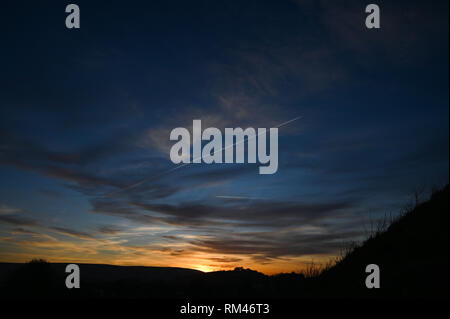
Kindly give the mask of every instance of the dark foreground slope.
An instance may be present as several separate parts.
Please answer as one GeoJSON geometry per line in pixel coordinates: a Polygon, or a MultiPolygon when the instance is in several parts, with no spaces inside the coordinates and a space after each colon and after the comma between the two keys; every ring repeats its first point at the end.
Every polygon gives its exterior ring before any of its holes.
{"type": "Polygon", "coordinates": [[[143,298],[176,298],[199,297],[214,298],[218,297],[235,298],[243,297],[260,298],[337,297],[429,297],[448,296],[448,213],[449,186],[435,193],[429,201],[419,205],[392,223],[388,229],[372,236],[359,246],[354,248],[340,261],[334,266],[313,277],[306,278],[301,274],[284,274],[273,276],[268,276],[249,269],[238,268],[233,271],[223,271],[208,273],[183,268],[134,267],[80,264],[81,278],[81,288],[68,290],[65,286],[65,264],[52,264],[44,262],[37,262],[25,264],[0,264],[0,297],[18,298],[25,297],[51,297],[64,298],[83,297],[106,298],[112,297],[143,298]],[[376,264],[380,267],[381,289],[367,289],[365,283],[366,276],[365,269],[368,264],[376,264]]]}
{"type": "Polygon", "coordinates": [[[448,295],[449,205],[449,185],[446,188],[433,194],[430,200],[419,205],[392,223],[387,230],[376,234],[368,239],[361,245],[351,250],[338,264],[321,274],[317,280],[322,292],[316,292],[322,295],[324,291],[332,295],[383,296],[419,296],[419,297],[448,295]],[[367,264],[376,264],[380,267],[381,288],[368,290],[365,285],[365,279],[367,275],[364,271],[367,264]]]}

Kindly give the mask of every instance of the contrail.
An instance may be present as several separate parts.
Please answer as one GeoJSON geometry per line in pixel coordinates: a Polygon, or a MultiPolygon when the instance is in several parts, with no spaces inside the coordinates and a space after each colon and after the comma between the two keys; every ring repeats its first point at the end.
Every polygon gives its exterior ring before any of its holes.
{"type": "MultiPolygon", "coordinates": [[[[142,180],[135,183],[122,188],[116,191],[111,192],[101,196],[102,197],[108,197],[137,187],[145,183],[160,177],[166,175],[183,167],[193,162],[198,159],[201,159],[201,156],[192,160],[192,162],[187,163],[183,163],[183,164],[163,172],[142,180]]],[[[302,118],[304,116],[299,116],[292,119],[277,125],[275,128],[279,128],[289,124],[302,118]]],[[[233,147],[246,141],[245,139],[227,146],[216,152],[221,152],[231,147],[233,147]]],[[[251,137],[246,139],[248,140],[257,137],[263,133],[261,133],[251,137]]],[[[216,155],[215,151],[212,155],[216,155]]]]}
{"type": "Polygon", "coordinates": [[[259,198],[243,196],[239,196],[225,195],[217,195],[216,198],[227,199],[245,200],[252,200],[259,199],[259,198]]]}

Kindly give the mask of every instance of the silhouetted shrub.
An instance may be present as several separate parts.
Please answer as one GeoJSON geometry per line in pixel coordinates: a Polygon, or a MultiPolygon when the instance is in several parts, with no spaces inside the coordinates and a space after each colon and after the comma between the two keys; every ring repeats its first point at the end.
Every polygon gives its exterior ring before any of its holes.
{"type": "Polygon", "coordinates": [[[43,259],[34,259],[23,265],[13,272],[6,284],[6,289],[11,296],[20,296],[38,298],[42,298],[49,297],[55,294],[56,290],[56,276],[52,268],[52,265],[43,259]]]}

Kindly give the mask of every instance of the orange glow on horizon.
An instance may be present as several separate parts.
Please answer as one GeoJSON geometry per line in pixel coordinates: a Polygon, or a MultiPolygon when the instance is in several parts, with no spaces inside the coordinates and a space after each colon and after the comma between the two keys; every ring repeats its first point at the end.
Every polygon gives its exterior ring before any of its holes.
{"type": "Polygon", "coordinates": [[[158,267],[168,267],[185,268],[197,270],[204,272],[227,271],[240,267],[257,271],[267,275],[273,275],[281,273],[304,272],[313,259],[315,265],[320,267],[332,258],[332,256],[324,256],[320,259],[305,258],[305,261],[275,261],[269,264],[262,264],[246,262],[231,264],[225,263],[205,264],[199,263],[199,259],[193,259],[173,260],[167,263],[159,263],[154,260],[150,261],[137,260],[133,261],[129,260],[97,259],[60,257],[54,256],[48,256],[41,254],[30,255],[0,256],[0,262],[16,263],[26,263],[33,259],[43,259],[55,263],[106,264],[120,266],[135,266],[158,267]]]}
{"type": "Polygon", "coordinates": [[[193,250],[188,244],[179,243],[168,246],[160,245],[154,247],[150,246],[128,246],[122,245],[116,241],[106,239],[98,240],[61,240],[47,235],[36,241],[24,240],[8,237],[0,237],[0,262],[27,262],[35,258],[41,258],[50,262],[61,263],[77,263],[106,264],[122,266],[174,267],[194,269],[206,272],[225,270],[232,270],[237,267],[248,268],[269,275],[280,273],[301,272],[305,270],[312,261],[319,266],[326,263],[335,256],[329,255],[273,258],[259,262],[255,260],[253,255],[227,254],[221,254],[217,252],[206,252],[193,250]],[[1,244],[8,244],[7,247],[1,244]]]}

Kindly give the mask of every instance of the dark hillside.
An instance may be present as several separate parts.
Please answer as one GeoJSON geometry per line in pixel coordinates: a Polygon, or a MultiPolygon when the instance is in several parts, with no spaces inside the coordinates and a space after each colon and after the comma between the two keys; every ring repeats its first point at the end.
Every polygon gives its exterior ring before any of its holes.
{"type": "Polygon", "coordinates": [[[336,265],[322,274],[319,279],[321,287],[333,295],[340,295],[344,294],[368,296],[372,295],[395,296],[439,296],[448,294],[448,279],[449,217],[449,185],[446,188],[433,194],[430,200],[421,204],[392,223],[386,231],[373,235],[361,245],[355,248],[336,265]],[[368,290],[365,286],[365,267],[369,264],[377,264],[380,268],[381,288],[368,290]]]}

